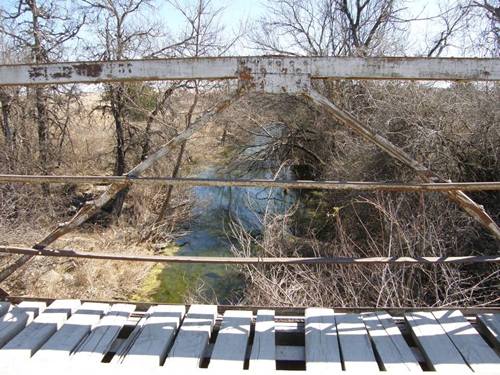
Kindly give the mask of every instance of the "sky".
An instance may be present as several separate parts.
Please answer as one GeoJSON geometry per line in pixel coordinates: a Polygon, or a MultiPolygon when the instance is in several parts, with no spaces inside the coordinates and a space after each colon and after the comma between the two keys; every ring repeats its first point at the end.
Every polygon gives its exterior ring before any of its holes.
{"type": "MultiPolygon", "coordinates": [[[[265,0],[212,0],[214,9],[223,8],[220,19],[222,24],[226,25],[226,29],[230,34],[233,30],[237,30],[241,22],[255,20],[264,15],[266,9],[265,0]]],[[[410,50],[416,53],[425,49],[426,41],[426,36],[435,34],[438,30],[438,25],[434,22],[426,20],[410,22],[409,29],[409,38],[410,50]]],[[[415,18],[413,17],[425,18],[439,13],[439,3],[444,2],[453,3],[453,0],[406,0],[404,15],[407,18],[415,18]]],[[[182,25],[183,19],[182,15],[165,1],[160,7],[159,12],[168,22],[169,27],[173,30],[182,25]]],[[[239,54],[252,54],[252,50],[247,49],[240,47],[239,54]]],[[[454,52],[452,48],[449,54],[453,55],[454,52]]]]}
{"type": "MultiPolygon", "coordinates": [[[[238,29],[241,23],[254,21],[265,14],[267,0],[212,0],[212,5],[214,9],[223,8],[220,17],[220,23],[224,26],[229,40],[238,29]]],[[[430,39],[440,31],[442,26],[438,21],[421,20],[423,21],[414,21],[408,24],[408,36],[404,50],[407,55],[418,55],[425,51],[430,39]]],[[[174,35],[179,35],[181,28],[185,27],[185,19],[179,11],[169,4],[168,0],[154,0],[154,8],[149,10],[148,14],[135,21],[140,22],[146,22],[156,19],[174,35]]],[[[439,3],[455,4],[459,0],[401,0],[405,7],[403,17],[407,19],[418,17],[424,18],[440,13],[439,3]]],[[[260,52],[248,48],[248,43],[243,43],[229,53],[235,55],[254,55],[260,52]]],[[[457,47],[451,47],[441,56],[463,56],[462,50],[457,47]]],[[[8,5],[11,10],[18,0],[0,0],[0,6],[8,5]]],[[[87,42],[94,37],[92,29],[82,36],[87,42]]],[[[172,0],[184,4],[195,4],[197,0],[172,0]]],[[[74,5],[79,3],[74,0],[62,0],[74,5]]],[[[468,42],[457,40],[457,46],[468,42]]]]}
{"type": "MultiPolygon", "coordinates": [[[[265,0],[211,0],[215,8],[224,8],[222,20],[227,26],[237,26],[240,20],[247,18],[254,19],[261,15],[265,12],[265,0]]],[[[438,11],[439,9],[438,5],[439,1],[433,0],[406,0],[408,12],[415,15],[419,14],[425,16],[438,11]]],[[[183,21],[181,15],[165,2],[161,9],[162,15],[163,13],[174,23],[179,23],[183,21]]]]}

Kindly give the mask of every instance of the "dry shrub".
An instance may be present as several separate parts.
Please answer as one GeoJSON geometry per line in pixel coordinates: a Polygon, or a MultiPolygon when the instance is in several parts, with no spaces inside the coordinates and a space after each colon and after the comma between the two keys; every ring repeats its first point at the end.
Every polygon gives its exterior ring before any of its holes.
{"type": "MultiPolygon", "coordinates": [[[[48,257],[35,257],[25,266],[20,269],[3,284],[7,291],[14,295],[23,295],[53,298],[73,298],[110,300],[115,299],[124,299],[131,296],[140,286],[140,281],[144,278],[151,267],[151,263],[62,258],[48,257]]],[[[84,251],[113,253],[118,255],[123,253],[125,248],[127,254],[152,254],[154,250],[151,246],[146,246],[140,243],[140,233],[130,228],[111,226],[107,230],[97,226],[92,229],[88,228],[58,240],[56,246],[84,251]]]]}
{"type": "MultiPolygon", "coordinates": [[[[499,245],[489,233],[441,193],[378,193],[301,191],[297,210],[286,215],[265,218],[262,236],[253,237],[240,228],[234,231],[239,244],[232,249],[237,255],[284,256],[429,256],[496,255],[499,245]]],[[[438,174],[456,181],[499,181],[500,165],[498,150],[500,135],[498,124],[500,115],[498,87],[482,84],[453,84],[447,87],[413,83],[341,82],[328,82],[321,88],[340,106],[347,109],[438,174]]],[[[272,266],[246,267],[244,271],[247,277],[247,302],[251,304],[365,306],[450,306],[498,305],[498,265],[436,265],[404,266],[400,265],[272,266]]],[[[261,154],[277,155],[278,165],[303,166],[317,179],[337,180],[420,181],[414,172],[339,124],[327,118],[307,103],[297,104],[296,99],[274,98],[273,108],[267,112],[267,118],[281,120],[286,129],[285,136],[273,140],[261,154]],[[299,150],[295,145],[305,146],[316,155],[299,150]],[[292,102],[296,107],[284,112],[292,102]]],[[[482,192],[469,195],[483,206],[500,223],[500,195],[496,192],[482,192]]],[[[248,117],[253,119],[264,118],[263,110],[258,115],[251,112],[248,117]]],[[[263,122],[255,124],[257,129],[265,127],[263,122]]]]}
{"type": "MultiPolygon", "coordinates": [[[[247,277],[246,302],[253,305],[272,305],[305,306],[309,305],[342,306],[447,306],[486,305],[499,303],[496,293],[499,273],[498,267],[493,265],[332,265],[254,266],[242,267],[247,277]]],[[[332,211],[326,226],[335,233],[330,241],[321,241],[311,234],[307,237],[300,231],[301,237],[295,235],[296,225],[293,212],[283,215],[270,215],[265,218],[262,236],[254,237],[239,226],[234,226],[233,233],[238,241],[238,246],[233,246],[232,251],[237,256],[285,257],[335,256],[356,257],[411,256],[454,256],[449,245],[457,240],[455,235],[444,236],[451,224],[446,216],[429,220],[423,212],[411,213],[403,196],[396,197],[384,194],[378,194],[354,201],[351,206],[332,211]]],[[[422,212],[429,207],[421,207],[422,212]]],[[[455,244],[455,250],[461,247],[455,244]]]]}

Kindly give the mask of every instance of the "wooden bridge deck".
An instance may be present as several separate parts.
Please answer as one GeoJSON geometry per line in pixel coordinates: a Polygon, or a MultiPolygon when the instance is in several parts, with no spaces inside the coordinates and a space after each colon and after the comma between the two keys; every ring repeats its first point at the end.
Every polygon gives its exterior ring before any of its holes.
{"type": "Polygon", "coordinates": [[[397,317],[383,311],[356,313],[339,313],[327,308],[306,308],[302,315],[278,315],[272,310],[258,310],[255,315],[251,310],[229,309],[218,315],[217,305],[153,305],[146,311],[139,311],[134,304],[81,302],[77,300],[57,300],[49,304],[37,301],[23,301],[16,305],[0,301],[0,374],[41,373],[53,374],[84,373],[169,373],[190,372],[211,373],[262,373],[287,372],[292,370],[325,373],[397,373],[430,371],[444,374],[471,373],[500,374],[500,314],[487,313],[465,316],[459,310],[407,312],[397,317]]]}

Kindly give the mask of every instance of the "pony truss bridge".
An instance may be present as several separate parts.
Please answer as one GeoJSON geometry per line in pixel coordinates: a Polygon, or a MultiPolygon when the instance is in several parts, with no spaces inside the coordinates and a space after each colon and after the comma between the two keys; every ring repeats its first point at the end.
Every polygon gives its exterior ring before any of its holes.
{"type": "MultiPolygon", "coordinates": [[[[500,59],[307,57],[221,57],[217,58],[168,59],[11,65],[0,66],[0,86],[90,83],[141,80],[237,80],[234,93],[198,117],[189,128],[180,133],[123,176],[64,176],[0,175],[0,184],[91,183],[109,185],[100,197],[81,208],[70,221],[59,224],[54,230],[31,247],[0,245],[0,253],[20,255],[0,272],[0,283],[35,256],[71,257],[150,262],[253,264],[342,264],[348,266],[359,263],[390,264],[499,263],[500,256],[412,257],[355,258],[351,257],[262,258],[158,256],[119,255],[52,248],[52,243],[73,230],[97,213],[120,192],[134,184],[152,184],[206,186],[254,186],[287,188],[440,192],[458,205],[499,242],[500,228],[484,208],[469,198],[466,191],[500,190],[500,182],[452,182],[442,178],[377,132],[337,106],[315,89],[315,81],[325,79],[362,79],[500,81],[500,59]],[[145,171],[210,122],[248,91],[301,96],[329,114],[335,120],[416,172],[421,181],[417,183],[385,183],[381,182],[195,179],[158,177],[140,177],[145,171]]],[[[388,308],[375,310],[361,307],[343,308],[298,307],[284,308],[237,306],[141,304],[113,301],[52,300],[11,296],[0,289],[3,295],[0,305],[0,374],[39,373],[43,374],[92,373],[96,374],[157,373],[268,373],[302,371],[325,374],[398,374],[410,372],[426,372],[442,374],[500,374],[500,311],[496,308],[431,309],[427,308],[388,308]]]]}

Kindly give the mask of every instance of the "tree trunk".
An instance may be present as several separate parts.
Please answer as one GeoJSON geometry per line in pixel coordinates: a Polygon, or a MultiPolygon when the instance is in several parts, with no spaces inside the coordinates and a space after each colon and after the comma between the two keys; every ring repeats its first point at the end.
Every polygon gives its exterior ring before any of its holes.
{"type": "MultiPolygon", "coordinates": [[[[48,122],[44,92],[42,88],[35,88],[35,98],[37,114],[38,145],[39,154],[38,157],[39,166],[42,174],[46,175],[48,172],[48,154],[49,150],[48,145],[48,122]]],[[[41,184],[42,190],[46,195],[50,193],[49,184],[41,184]]]]}
{"type": "MultiPolygon", "coordinates": [[[[198,6],[197,21],[195,31],[195,48],[194,55],[196,58],[199,54],[200,40],[201,25],[202,13],[203,13],[202,9],[203,5],[202,1],[199,1],[198,6]]],[[[169,185],[167,189],[166,196],[161,208],[158,216],[155,222],[157,224],[164,220],[169,207],[173,189],[173,186],[169,185]]],[[[186,116],[186,129],[188,129],[191,125],[192,116],[198,102],[199,91],[198,86],[198,82],[194,80],[195,93],[193,101],[186,116]]],[[[173,179],[177,177],[182,161],[185,149],[186,141],[184,141],[181,145],[172,174],[173,179]]]]}
{"type": "Polygon", "coordinates": [[[5,140],[8,147],[11,148],[13,143],[13,136],[12,131],[10,125],[10,117],[11,101],[8,95],[1,91],[0,92],[0,103],[2,114],[2,129],[5,140]]]}
{"type": "Polygon", "coordinates": [[[167,100],[172,94],[175,91],[173,86],[165,90],[161,99],[161,100],[157,101],[153,110],[149,115],[147,121],[144,135],[142,145],[142,149],[141,154],[140,161],[144,161],[149,154],[151,145],[150,142],[151,130],[152,124],[156,117],[167,100]]]}
{"type": "Polygon", "coordinates": [[[48,129],[46,107],[43,89],[41,88],[35,88],[35,98],[37,114],[38,141],[39,153],[39,157],[38,157],[41,170],[42,170],[43,174],[47,174],[48,150],[48,129]]]}
{"type": "MultiPolygon", "coordinates": [[[[114,175],[120,176],[126,172],[125,149],[124,133],[123,106],[123,84],[120,84],[118,87],[110,86],[111,96],[111,103],[112,113],[115,124],[115,130],[116,146],[114,171],[114,175]]],[[[123,206],[128,190],[124,190],[117,194],[113,204],[112,212],[115,217],[119,217],[121,214],[123,206]]]]}
{"type": "MultiPolygon", "coordinates": [[[[155,223],[156,224],[160,223],[165,218],[170,202],[173,189],[172,185],[167,187],[166,196],[155,223]]],[[[199,94],[198,85],[195,81],[195,95],[192,103],[186,116],[186,130],[191,126],[192,117],[194,110],[197,106],[199,94]]],[[[186,142],[185,140],[181,145],[172,173],[172,178],[176,178],[179,172],[185,150],[186,142]]]]}
{"type": "MultiPolygon", "coordinates": [[[[173,185],[169,185],[167,188],[165,199],[163,203],[155,223],[157,224],[162,221],[165,217],[170,204],[171,197],[173,189],[173,185]]],[[[186,142],[183,142],[180,147],[171,177],[176,178],[179,172],[185,150],[186,142]]]]}
{"type": "Polygon", "coordinates": [[[115,124],[115,136],[116,140],[114,174],[117,175],[121,175],[126,172],[125,153],[124,130],[124,122],[121,114],[123,109],[122,97],[122,93],[120,89],[116,90],[112,87],[112,95],[113,97],[111,103],[112,108],[112,112],[115,124]]]}
{"type": "MultiPolygon", "coordinates": [[[[47,174],[48,170],[48,120],[44,89],[38,86],[35,90],[35,99],[37,115],[38,139],[39,164],[42,174],[47,174]]],[[[26,3],[30,8],[32,16],[33,38],[34,42],[31,50],[33,59],[36,64],[47,62],[46,54],[41,44],[42,36],[39,23],[39,11],[36,0],[30,0],[26,3]]],[[[48,184],[42,185],[42,189],[46,194],[50,193],[48,184]]]]}
{"type": "Polygon", "coordinates": [[[8,171],[12,171],[14,168],[15,152],[14,135],[10,125],[10,121],[11,97],[4,92],[0,90],[0,95],[1,117],[0,121],[2,126],[2,132],[4,136],[5,140],[5,147],[6,167],[8,171]]]}

